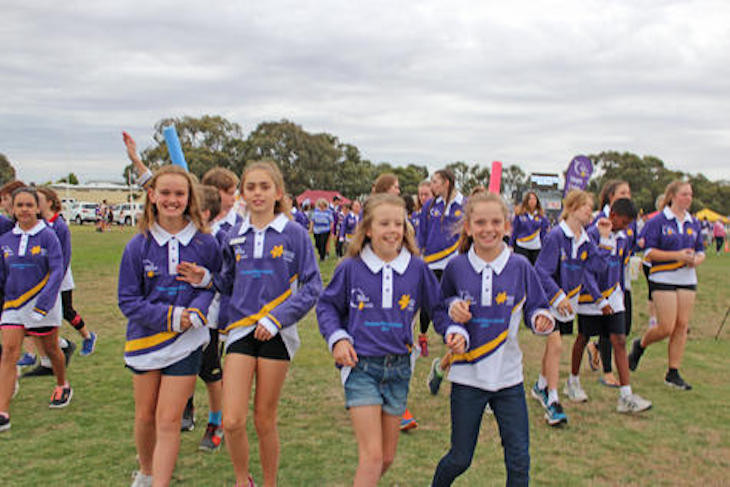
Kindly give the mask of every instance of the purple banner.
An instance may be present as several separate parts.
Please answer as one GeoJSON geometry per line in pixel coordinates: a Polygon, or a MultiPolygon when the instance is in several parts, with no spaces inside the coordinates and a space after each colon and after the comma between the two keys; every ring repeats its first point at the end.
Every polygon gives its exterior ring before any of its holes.
{"type": "Polygon", "coordinates": [[[566,172],[563,196],[564,198],[570,190],[577,189],[584,190],[586,187],[593,171],[593,167],[589,158],[582,155],[578,155],[572,159],[566,172]]]}

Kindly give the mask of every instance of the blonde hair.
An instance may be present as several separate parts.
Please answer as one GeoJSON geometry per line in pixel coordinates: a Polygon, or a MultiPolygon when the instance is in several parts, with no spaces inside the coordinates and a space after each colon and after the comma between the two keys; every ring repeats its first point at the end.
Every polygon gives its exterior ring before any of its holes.
{"type": "Polygon", "coordinates": [[[320,209],[327,209],[328,205],[328,204],[327,200],[323,198],[318,198],[320,199],[317,199],[315,206],[320,209]]]}
{"type": "Polygon", "coordinates": [[[246,178],[251,171],[257,170],[261,170],[267,173],[271,178],[277,189],[280,190],[282,197],[275,201],[274,210],[274,214],[283,213],[291,220],[291,203],[286,200],[286,189],[282,173],[276,163],[271,160],[260,160],[249,162],[242,173],[241,180],[242,193],[246,178]]]}
{"type": "Polygon", "coordinates": [[[569,192],[563,200],[563,209],[559,220],[564,220],[582,206],[590,202],[592,206],[594,202],[593,197],[590,193],[582,190],[574,189],[569,192]]]}
{"type": "Polygon", "coordinates": [[[458,253],[466,253],[471,248],[473,241],[473,237],[467,235],[466,228],[466,224],[470,219],[476,206],[481,203],[494,203],[498,205],[502,211],[503,216],[506,224],[508,224],[509,210],[503,199],[498,194],[486,192],[478,192],[469,197],[464,208],[464,216],[462,223],[458,249],[458,253]]]}
{"type": "Polygon", "coordinates": [[[692,185],[687,181],[675,180],[667,185],[663,197],[664,195],[663,201],[657,209],[661,210],[665,207],[670,206],[674,197],[679,192],[680,188],[686,185],[692,185]]]}
{"type": "Polygon", "coordinates": [[[374,212],[378,207],[386,205],[395,206],[403,210],[403,224],[404,228],[403,241],[403,246],[413,255],[419,255],[418,247],[416,243],[414,229],[407,220],[405,203],[401,197],[387,193],[378,193],[370,196],[365,202],[363,206],[363,214],[362,219],[356,228],[355,233],[348,247],[347,253],[347,257],[354,257],[358,256],[370,239],[366,234],[371,228],[374,216],[374,212]]]}
{"type": "Polygon", "coordinates": [[[178,165],[166,165],[157,170],[146,187],[148,192],[145,202],[144,212],[138,224],[140,232],[144,234],[148,233],[152,226],[157,220],[158,213],[156,205],[152,203],[149,196],[150,192],[155,190],[157,182],[160,177],[168,175],[178,175],[186,179],[188,190],[188,202],[183,214],[190,219],[198,231],[203,233],[207,232],[206,228],[202,220],[197,193],[195,189],[197,182],[192,174],[186,171],[178,165]]]}

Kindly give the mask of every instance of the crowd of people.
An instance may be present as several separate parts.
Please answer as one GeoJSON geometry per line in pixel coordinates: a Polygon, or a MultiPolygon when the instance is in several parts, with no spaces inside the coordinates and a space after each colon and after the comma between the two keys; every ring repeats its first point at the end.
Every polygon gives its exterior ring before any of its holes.
{"type": "MultiPolygon", "coordinates": [[[[320,331],[338,368],[359,454],[353,485],[375,485],[394,461],[400,432],[419,425],[407,409],[410,381],[418,356],[428,356],[428,325],[443,338],[448,353],[431,361],[428,390],[436,396],[444,380],[451,382],[451,447],[435,465],[432,486],[448,486],[471,465],[484,412],[493,413],[501,434],[508,485],[527,485],[530,467],[528,414],[518,333],[522,322],[545,342],[539,376],[528,392],[544,407],[546,424],[557,427],[569,421],[558,394],[562,343],[577,330],[563,396],[574,403],[589,400],[578,377],[586,348],[592,367],[603,369],[602,384],[618,389],[617,412],[642,413],[653,405],[632,390],[631,378],[648,346],[667,338],[670,345],[665,383],[686,391],[692,387],[679,373],[697,287],[696,268],[705,260],[701,224],[688,212],[693,198],[690,183],[678,181],[668,185],[658,213],[639,229],[627,181],[609,181],[602,190],[596,215],[592,194],[576,189],[567,194],[558,224],[551,227],[535,192],[528,192],[512,214],[502,197],[479,187],[466,196],[458,192],[453,174],[444,168],[419,185],[417,197],[401,197],[397,175],[380,174],[364,201],[316,201],[310,214],[288,193],[280,169],[270,161],[251,162],[240,177],[225,168],[210,169],[200,181],[177,165],[165,166],[153,173],[140,161],[133,138],[124,133],[125,146],[147,196],[138,232],[125,246],[119,270],[118,305],[128,321],[123,359],[132,376],[135,409],[134,436],[139,467],[132,486],[169,485],[177,461],[181,432],[195,428],[193,396],[197,376],[206,384],[209,411],[200,449],[216,450],[226,443],[238,486],[253,486],[246,427],[251,396],[264,485],[276,485],[279,460],[278,405],[289,366],[300,345],[297,323],[314,308],[320,331]],[[631,330],[630,257],[641,252],[656,322],[628,348],[626,340],[631,330]],[[329,283],[323,288],[318,262],[325,260],[331,247],[340,259],[329,283]],[[619,378],[613,377],[612,358],[619,378]]],[[[32,335],[41,363],[57,380],[49,407],[65,407],[73,397],[58,331],[64,318],[82,334],[84,354],[93,352],[96,336],[72,308],[69,231],[59,213],[58,198],[49,190],[21,185],[0,192],[10,218],[0,216],[0,286],[4,295],[0,373],[0,431],[10,429],[10,409],[24,337],[32,335]]]]}

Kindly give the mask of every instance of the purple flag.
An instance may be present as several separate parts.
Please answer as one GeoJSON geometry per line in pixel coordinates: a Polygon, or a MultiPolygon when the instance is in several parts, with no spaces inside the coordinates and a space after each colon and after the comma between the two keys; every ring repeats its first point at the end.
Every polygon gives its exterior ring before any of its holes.
{"type": "Polygon", "coordinates": [[[577,189],[581,190],[585,189],[592,174],[593,170],[592,164],[589,158],[582,155],[578,155],[572,159],[566,173],[563,197],[565,197],[570,190],[577,189]]]}

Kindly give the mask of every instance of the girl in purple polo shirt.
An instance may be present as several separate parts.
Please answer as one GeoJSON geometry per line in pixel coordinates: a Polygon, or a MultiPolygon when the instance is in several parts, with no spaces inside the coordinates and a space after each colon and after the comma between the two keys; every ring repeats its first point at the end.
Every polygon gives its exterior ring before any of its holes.
{"type": "Polygon", "coordinates": [[[312,245],[306,230],[290,218],[282,174],[273,162],[261,161],[248,164],[242,175],[242,194],[248,212],[244,220],[233,226],[222,242],[223,268],[214,280],[215,286],[223,295],[230,295],[226,321],[218,326],[226,335],[223,392],[223,427],[238,486],[254,485],[249,468],[249,450],[246,426],[250,396],[255,379],[254,420],[259,442],[259,452],[265,485],[276,485],[279,457],[279,437],[277,427],[277,413],[280,394],[291,361],[300,344],[296,323],[313,307],[321,291],[321,280],[312,245]]]}
{"type": "Polygon", "coordinates": [[[529,191],[525,196],[520,206],[516,209],[514,218],[512,224],[512,229],[509,244],[515,252],[524,256],[534,265],[542,247],[542,243],[549,229],[549,221],[535,192],[529,191]]]}
{"type": "Polygon", "coordinates": [[[694,306],[697,283],[696,267],[705,260],[705,256],[700,223],[689,212],[693,197],[691,184],[683,181],[675,181],[667,185],[663,205],[659,214],[647,222],[644,230],[645,246],[645,258],[651,262],[649,278],[653,285],[652,297],[656,310],[658,322],[657,326],[649,329],[641,338],[635,340],[629,358],[630,369],[635,370],[643,353],[647,347],[668,337],[668,370],[665,376],[665,384],[681,390],[688,390],[692,387],[681,377],[678,371],[684,351],[688,326],[694,306]]]}
{"type": "Polygon", "coordinates": [[[23,187],[14,190],[11,197],[12,213],[16,222],[14,227],[0,237],[0,288],[5,294],[1,322],[3,352],[0,361],[0,432],[10,429],[9,407],[16,381],[16,363],[20,355],[22,342],[26,334],[39,337],[56,373],[57,385],[51,397],[50,408],[61,408],[67,406],[72,396],[72,389],[66,379],[64,357],[58,344],[58,330],[62,320],[60,295],[59,291],[64,272],[63,259],[61,247],[55,234],[40,217],[38,197],[34,189],[23,187]]]}
{"type": "Polygon", "coordinates": [[[466,205],[464,223],[460,239],[459,255],[450,261],[443,274],[441,286],[451,319],[459,325],[447,326],[448,322],[434,322],[435,329],[442,335],[453,354],[452,363],[448,377],[452,384],[451,397],[451,450],[440,460],[431,484],[437,487],[451,485],[470,465],[477,441],[485,405],[490,405],[499,426],[507,472],[507,485],[527,485],[529,481],[529,423],[523,383],[522,357],[517,338],[521,320],[535,333],[543,335],[550,333],[554,326],[548,303],[535,271],[526,258],[510,252],[503,240],[508,224],[508,209],[499,196],[491,193],[481,193],[470,197],[466,205]]]}
{"type": "Polygon", "coordinates": [[[417,309],[425,307],[439,324],[447,319],[437,280],[424,262],[419,258],[411,226],[406,223],[407,216],[403,199],[391,194],[374,194],[366,201],[362,220],[349,247],[347,256],[337,267],[330,283],[320,298],[317,310],[319,328],[341,372],[345,393],[345,406],[349,410],[358,446],[359,459],[354,485],[375,485],[394,460],[399,434],[399,424],[406,407],[411,368],[410,351],[413,345],[411,324],[417,309]]]}
{"type": "Polygon", "coordinates": [[[124,353],[125,364],[133,373],[135,408],[135,439],[140,469],[135,474],[133,486],[145,486],[154,483],[168,485],[172,476],[180,445],[181,417],[188,397],[192,395],[202,356],[202,349],[209,340],[206,316],[214,294],[211,288],[197,287],[186,282],[189,267],[194,264],[216,272],[220,266],[220,252],[214,236],[204,232],[192,176],[179,166],[169,165],[157,171],[146,186],[148,191],[143,217],[139,220],[140,232],[132,238],[125,248],[120,265],[118,293],[119,307],[128,320],[124,353]]]}

